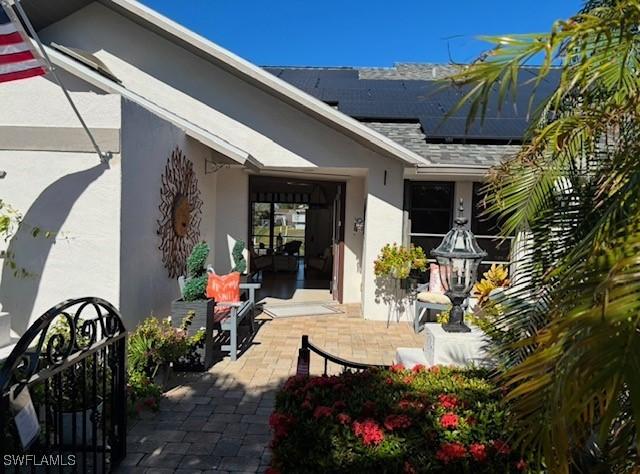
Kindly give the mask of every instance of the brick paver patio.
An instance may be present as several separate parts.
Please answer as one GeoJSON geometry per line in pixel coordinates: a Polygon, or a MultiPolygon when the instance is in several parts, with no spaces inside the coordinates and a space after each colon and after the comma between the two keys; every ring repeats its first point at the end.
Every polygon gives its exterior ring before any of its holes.
{"type": "MultiPolygon", "coordinates": [[[[414,334],[408,323],[389,323],[363,320],[356,312],[357,308],[346,307],[346,314],[282,319],[263,322],[250,348],[234,363],[224,358],[205,374],[185,374],[180,380],[180,385],[168,392],[158,413],[145,413],[143,418],[131,423],[128,439],[128,455],[117,472],[145,473],[146,474],[220,472],[263,472],[270,464],[268,419],[273,409],[276,390],[295,370],[301,335],[308,334],[313,343],[336,355],[352,360],[370,363],[392,363],[397,346],[422,346],[423,338],[414,334]]],[[[321,373],[323,365],[319,358],[311,357],[311,373],[321,373]]]]}

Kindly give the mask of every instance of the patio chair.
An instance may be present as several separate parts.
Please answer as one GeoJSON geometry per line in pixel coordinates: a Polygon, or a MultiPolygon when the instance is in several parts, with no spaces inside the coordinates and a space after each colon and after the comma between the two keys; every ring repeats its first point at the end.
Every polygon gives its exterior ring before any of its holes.
{"type": "Polygon", "coordinates": [[[273,264],[273,256],[269,254],[265,255],[261,255],[257,253],[252,244],[249,248],[250,254],[250,261],[251,267],[254,272],[259,272],[263,270],[266,270],[271,268],[273,264]]]}
{"type": "Polygon", "coordinates": [[[240,272],[233,272],[227,275],[217,275],[213,272],[209,272],[209,277],[207,287],[207,296],[215,300],[214,314],[207,319],[205,341],[205,367],[210,368],[213,362],[213,347],[214,343],[213,330],[229,333],[229,343],[221,346],[222,351],[228,351],[231,361],[237,360],[238,350],[238,329],[241,322],[248,317],[251,328],[251,334],[255,334],[254,305],[254,291],[247,291],[240,282],[240,272]],[[241,291],[246,292],[248,297],[245,301],[241,301],[241,291]]]}
{"type": "Polygon", "coordinates": [[[426,322],[435,322],[439,313],[443,311],[448,310],[451,306],[451,302],[445,294],[444,288],[440,280],[439,265],[432,263],[430,266],[430,271],[429,282],[417,287],[415,297],[415,312],[413,324],[415,333],[419,333],[423,329],[426,322]],[[437,311],[436,315],[431,314],[432,309],[437,311]],[[426,312],[426,321],[422,318],[426,312]]]}

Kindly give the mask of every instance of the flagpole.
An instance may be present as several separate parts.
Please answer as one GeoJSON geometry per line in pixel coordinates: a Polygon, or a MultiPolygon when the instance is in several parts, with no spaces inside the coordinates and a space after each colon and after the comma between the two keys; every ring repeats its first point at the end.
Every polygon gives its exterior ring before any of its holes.
{"type": "MultiPolygon", "coordinates": [[[[60,87],[74,112],[88,136],[93,146],[101,161],[102,162],[106,163],[112,156],[111,152],[102,152],[98,144],[79,111],[70,94],[60,79],[56,72],[56,70],[46,50],[40,40],[34,28],[21,5],[19,0],[14,0],[14,3],[21,18],[25,24],[28,31],[36,43],[45,60],[48,64],[52,75],[60,87]]],[[[4,0],[0,0],[4,3],[4,0]]]]}

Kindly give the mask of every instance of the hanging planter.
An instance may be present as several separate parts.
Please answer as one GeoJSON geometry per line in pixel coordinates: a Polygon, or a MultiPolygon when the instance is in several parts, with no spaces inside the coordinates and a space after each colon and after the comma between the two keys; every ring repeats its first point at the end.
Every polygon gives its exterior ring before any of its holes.
{"type": "Polygon", "coordinates": [[[395,279],[400,281],[400,286],[404,289],[410,289],[412,282],[416,280],[411,276],[412,270],[423,272],[427,269],[427,259],[425,254],[421,247],[416,247],[412,245],[408,247],[398,245],[394,243],[385,245],[374,262],[374,271],[376,276],[380,278],[388,278],[395,279]]]}

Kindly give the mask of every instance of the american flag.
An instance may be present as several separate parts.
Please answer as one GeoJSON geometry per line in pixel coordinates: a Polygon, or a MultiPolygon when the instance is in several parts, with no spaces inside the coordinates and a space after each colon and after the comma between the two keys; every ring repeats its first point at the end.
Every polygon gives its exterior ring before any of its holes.
{"type": "Polygon", "coordinates": [[[0,83],[10,81],[46,74],[47,70],[45,61],[38,55],[15,14],[12,9],[0,0],[0,83]]]}

